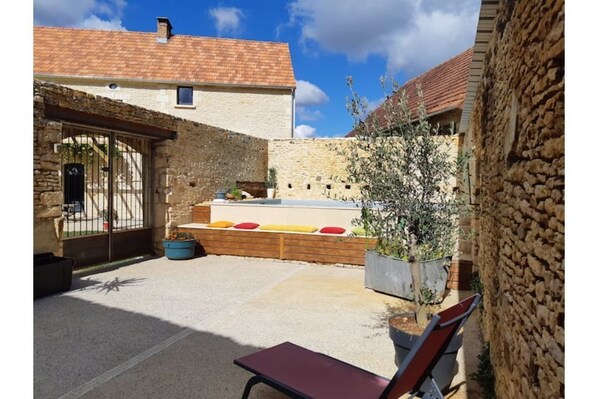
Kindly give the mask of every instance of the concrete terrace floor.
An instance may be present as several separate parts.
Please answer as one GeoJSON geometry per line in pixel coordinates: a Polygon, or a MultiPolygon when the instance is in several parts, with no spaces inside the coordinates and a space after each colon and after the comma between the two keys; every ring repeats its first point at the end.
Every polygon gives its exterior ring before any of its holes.
{"type": "MultiPolygon", "coordinates": [[[[208,256],[185,261],[171,261],[165,258],[153,259],[73,280],[72,291],[34,301],[34,395],[39,398],[240,398],[245,384],[251,374],[233,364],[234,359],[285,341],[289,341],[343,360],[388,378],[396,371],[393,346],[388,335],[387,319],[396,310],[409,308],[408,302],[363,288],[364,272],[362,268],[327,266],[296,262],[225,256],[208,256]]],[[[447,398],[481,398],[478,385],[465,376],[475,372],[479,347],[477,310],[466,326],[464,345],[458,356],[460,367],[447,398]]],[[[257,385],[249,398],[286,398],[268,387],[257,385]]],[[[453,290],[442,305],[447,306],[472,293],[453,290]]]]}

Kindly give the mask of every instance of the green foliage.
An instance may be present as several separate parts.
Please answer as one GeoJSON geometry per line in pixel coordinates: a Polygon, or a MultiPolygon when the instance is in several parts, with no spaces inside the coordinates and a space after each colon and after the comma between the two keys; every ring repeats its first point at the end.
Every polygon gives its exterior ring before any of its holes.
{"type": "Polygon", "coordinates": [[[168,234],[166,238],[168,240],[176,241],[177,240],[184,240],[195,239],[195,238],[191,233],[185,232],[180,232],[176,226],[172,226],[174,227],[171,227],[168,234]]]}
{"type": "MultiPolygon", "coordinates": [[[[360,185],[360,198],[351,198],[362,206],[362,215],[356,222],[363,225],[369,235],[378,237],[377,252],[401,258],[408,258],[413,254],[422,261],[435,259],[453,254],[458,228],[458,216],[464,204],[451,192],[463,159],[452,158],[454,135],[441,135],[439,126],[432,126],[427,119],[422,92],[418,92],[419,102],[418,115],[411,115],[408,106],[408,98],[404,92],[399,92],[381,105],[382,115],[374,113],[366,117],[369,107],[366,101],[355,92],[351,78],[347,81],[351,92],[347,107],[354,119],[356,138],[345,148],[339,148],[339,153],[348,160],[347,172],[349,182],[360,185]]],[[[393,82],[395,93],[399,87],[393,82]]]]}
{"type": "Polygon", "coordinates": [[[496,399],[495,387],[495,378],[490,356],[490,347],[488,343],[485,343],[481,353],[478,356],[478,366],[476,372],[471,375],[472,378],[479,383],[482,389],[483,399],[496,399]]]}
{"type": "MultiPolygon", "coordinates": [[[[107,222],[109,221],[109,210],[106,208],[105,208],[100,211],[100,215],[106,223],[107,222]]],[[[113,215],[112,213],[113,219],[114,221],[118,221],[119,218],[118,213],[116,210],[117,209],[113,209],[113,215]]]]}
{"type": "Polygon", "coordinates": [[[435,304],[436,304],[438,298],[437,291],[424,286],[421,290],[421,294],[420,296],[422,305],[431,306],[435,304]]]}
{"type": "Polygon", "coordinates": [[[233,195],[236,200],[241,200],[242,198],[242,190],[241,190],[235,186],[236,187],[231,188],[229,191],[230,194],[233,195]]]}
{"type": "Polygon", "coordinates": [[[483,293],[484,287],[480,277],[479,272],[474,272],[472,273],[471,284],[471,290],[482,295],[483,295],[483,293]]]}
{"type": "Polygon", "coordinates": [[[271,166],[268,170],[268,176],[266,182],[266,188],[277,188],[277,172],[276,168],[272,167],[271,166]]]}
{"type": "MultiPolygon", "coordinates": [[[[471,286],[471,290],[479,294],[483,297],[484,293],[484,286],[482,282],[480,277],[479,272],[473,272],[470,284],[471,286]]],[[[482,314],[484,309],[483,305],[483,301],[480,301],[479,306],[478,306],[482,314]]]]}
{"type": "MultiPolygon", "coordinates": [[[[107,157],[108,153],[108,144],[100,143],[93,145],[84,143],[68,142],[63,144],[64,149],[63,156],[65,161],[80,159],[81,160],[84,158],[92,165],[96,156],[107,157]]],[[[122,151],[116,145],[112,150],[113,158],[117,158],[122,157],[122,151]]]]}

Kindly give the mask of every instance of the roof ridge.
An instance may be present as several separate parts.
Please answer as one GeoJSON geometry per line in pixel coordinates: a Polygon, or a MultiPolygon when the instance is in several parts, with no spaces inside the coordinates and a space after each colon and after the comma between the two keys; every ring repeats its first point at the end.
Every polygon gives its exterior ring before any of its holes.
{"type": "MultiPolygon", "coordinates": [[[[122,30],[100,29],[95,29],[72,27],[61,27],[51,26],[37,25],[33,28],[43,28],[61,30],[69,30],[91,32],[101,32],[105,33],[107,32],[121,34],[156,35],[156,32],[122,30]]],[[[194,39],[222,40],[229,41],[250,42],[278,44],[289,46],[289,42],[280,41],[264,40],[218,37],[201,35],[181,34],[174,33],[171,37],[186,37],[194,39]]]]}

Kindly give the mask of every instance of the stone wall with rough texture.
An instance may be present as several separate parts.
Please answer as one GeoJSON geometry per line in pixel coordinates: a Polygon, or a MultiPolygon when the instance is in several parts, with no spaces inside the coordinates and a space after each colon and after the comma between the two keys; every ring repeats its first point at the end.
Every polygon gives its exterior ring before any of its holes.
{"type": "MultiPolygon", "coordinates": [[[[288,199],[339,199],[343,197],[349,197],[359,198],[360,194],[358,185],[346,183],[347,176],[346,171],[347,163],[343,156],[338,154],[336,149],[348,148],[353,138],[316,138],[312,139],[275,139],[269,141],[268,154],[269,166],[277,169],[278,181],[277,197],[288,199]]],[[[457,135],[452,143],[450,156],[456,157],[459,143],[457,135]]]]}
{"type": "Polygon", "coordinates": [[[269,167],[274,167],[277,171],[278,182],[277,197],[287,199],[313,199],[324,200],[355,196],[359,196],[359,188],[355,185],[349,185],[346,181],[346,163],[336,152],[334,148],[338,146],[344,147],[353,139],[335,138],[329,139],[315,138],[313,139],[276,139],[269,141],[268,157],[269,161],[269,167]]]}
{"type": "Polygon", "coordinates": [[[292,138],[293,126],[293,95],[291,89],[243,88],[197,86],[193,86],[193,106],[177,105],[177,84],[120,81],[118,80],[67,78],[53,77],[50,81],[74,89],[113,99],[190,120],[262,138],[292,138]],[[108,86],[113,83],[118,84],[118,88],[112,89],[108,86]]]}
{"type": "Polygon", "coordinates": [[[153,201],[154,247],[157,253],[162,253],[161,241],[170,226],[191,222],[192,206],[197,203],[213,199],[216,189],[232,184],[236,181],[265,181],[267,170],[268,144],[266,140],[182,119],[121,102],[70,89],[62,86],[34,81],[34,252],[51,251],[62,254],[59,229],[63,222],[61,210],[63,199],[60,154],[54,152],[54,145],[62,141],[62,123],[47,119],[43,111],[46,104],[59,105],[60,107],[176,131],[177,135],[174,140],[155,141],[153,145],[153,161],[151,178],[153,195],[149,200],[153,201]]]}
{"type": "Polygon", "coordinates": [[[501,2],[476,98],[468,134],[474,148],[475,160],[475,201],[479,203],[474,261],[484,285],[484,318],[483,329],[491,349],[491,358],[496,377],[496,390],[499,398],[558,398],[564,396],[564,76],[564,9],[562,1],[531,0],[518,2],[501,2]]]}
{"type": "MultiPolygon", "coordinates": [[[[216,189],[221,188],[228,188],[237,181],[246,181],[263,182],[266,178],[268,163],[268,140],[232,132],[195,122],[179,120],[177,128],[178,138],[173,141],[163,141],[155,145],[155,185],[158,189],[154,197],[155,219],[155,227],[164,229],[171,226],[192,222],[192,208],[195,204],[214,199],[216,189]]],[[[156,234],[157,241],[155,247],[160,248],[162,234],[156,234]]]]}
{"type": "Polygon", "coordinates": [[[34,110],[33,143],[33,188],[34,234],[34,253],[53,252],[58,255],[62,255],[62,243],[61,239],[63,222],[61,207],[63,199],[61,176],[61,155],[54,151],[54,145],[62,142],[62,126],[60,122],[45,120],[44,115],[44,99],[36,93],[33,104],[34,110]]]}

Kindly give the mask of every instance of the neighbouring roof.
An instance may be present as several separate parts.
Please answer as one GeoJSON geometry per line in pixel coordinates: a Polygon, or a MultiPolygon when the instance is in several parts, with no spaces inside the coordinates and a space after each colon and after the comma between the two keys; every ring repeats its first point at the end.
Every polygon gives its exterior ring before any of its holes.
{"type": "MultiPolygon", "coordinates": [[[[417,114],[418,103],[417,86],[421,85],[424,103],[428,116],[435,115],[455,109],[462,109],[466,93],[469,71],[472,60],[473,48],[471,48],[458,55],[436,66],[422,74],[408,81],[394,94],[385,101],[386,102],[395,100],[404,89],[408,98],[408,106],[413,115],[417,114]]],[[[369,117],[376,117],[384,121],[384,107],[381,105],[371,113],[369,117]]],[[[355,131],[351,131],[346,137],[351,137],[355,135],[355,131]]]]}
{"type": "Polygon", "coordinates": [[[156,32],[107,31],[49,27],[34,27],[34,75],[41,76],[75,77],[157,81],[182,83],[294,88],[296,86],[288,43],[176,35],[171,36],[167,43],[156,43],[156,32]]]}

